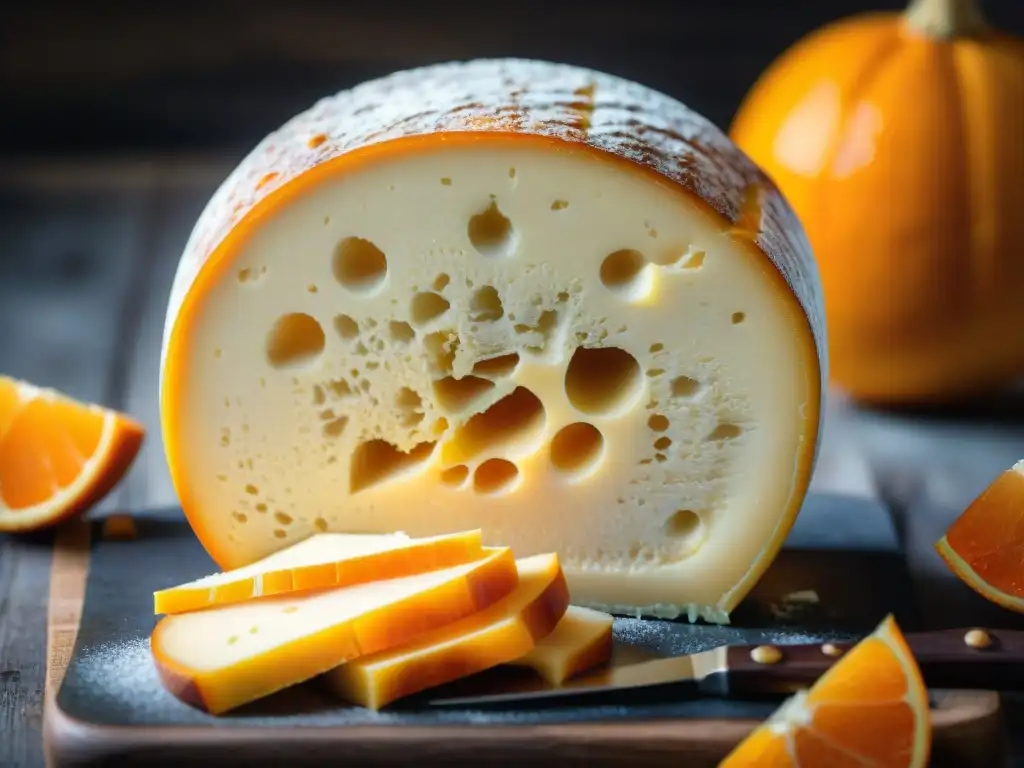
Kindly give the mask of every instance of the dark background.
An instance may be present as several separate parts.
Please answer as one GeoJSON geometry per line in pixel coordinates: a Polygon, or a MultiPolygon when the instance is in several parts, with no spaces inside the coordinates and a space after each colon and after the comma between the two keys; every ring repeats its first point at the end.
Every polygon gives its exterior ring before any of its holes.
{"type": "MultiPolygon", "coordinates": [[[[0,13],[0,150],[3,155],[148,152],[158,150],[221,152],[239,156],[272,129],[326,94],[397,69],[452,59],[509,55],[557,60],[593,67],[633,79],[675,96],[724,127],[752,82],[776,55],[809,31],[836,18],[871,9],[900,9],[904,0],[624,0],[483,2],[276,0],[139,1],[37,0],[10,4],[0,13]]],[[[991,21],[1009,32],[1024,33],[1023,0],[987,0],[982,3],[991,21]]]]}

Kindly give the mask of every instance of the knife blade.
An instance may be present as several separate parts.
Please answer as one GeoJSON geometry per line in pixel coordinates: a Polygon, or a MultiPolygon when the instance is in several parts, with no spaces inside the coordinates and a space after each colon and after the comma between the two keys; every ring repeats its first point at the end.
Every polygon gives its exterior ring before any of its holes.
{"type": "MultiPolygon", "coordinates": [[[[754,650],[765,646],[723,645],[693,654],[659,658],[596,670],[559,686],[472,695],[440,696],[426,701],[432,707],[486,708],[516,706],[566,706],[614,699],[616,704],[623,695],[667,693],[686,696],[755,697],[787,694],[809,686],[857,641],[820,644],[788,644],[772,646],[766,651],[754,650]],[[778,656],[772,664],[756,660],[765,656],[778,656]]],[[[967,633],[977,628],[908,633],[905,637],[929,688],[963,688],[997,690],[1024,690],[1024,630],[980,630],[990,643],[982,648],[967,644],[967,633]]]]}

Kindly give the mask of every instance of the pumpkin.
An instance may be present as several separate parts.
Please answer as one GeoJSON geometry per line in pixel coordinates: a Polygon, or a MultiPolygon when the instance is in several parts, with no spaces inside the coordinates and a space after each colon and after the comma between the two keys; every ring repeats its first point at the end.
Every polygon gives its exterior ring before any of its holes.
{"type": "Polygon", "coordinates": [[[1024,373],[1024,42],[990,27],[972,0],[915,0],[904,13],[872,13],[846,18],[816,31],[790,48],[766,70],[738,109],[730,136],[779,186],[803,222],[818,262],[824,291],[833,382],[859,400],[885,404],[932,404],[991,393],[1024,373]]]}

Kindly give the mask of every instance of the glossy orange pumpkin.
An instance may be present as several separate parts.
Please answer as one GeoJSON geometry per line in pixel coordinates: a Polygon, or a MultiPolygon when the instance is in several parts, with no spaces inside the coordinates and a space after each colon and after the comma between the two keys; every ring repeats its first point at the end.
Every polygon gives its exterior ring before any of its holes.
{"type": "Polygon", "coordinates": [[[758,81],[739,110],[731,129],[732,138],[776,181],[802,219],[818,260],[825,294],[833,381],[859,399],[890,403],[937,402],[988,393],[1024,373],[1024,43],[989,27],[972,0],[915,0],[904,14],[874,13],[845,19],[816,31],[781,56],[758,81]]]}

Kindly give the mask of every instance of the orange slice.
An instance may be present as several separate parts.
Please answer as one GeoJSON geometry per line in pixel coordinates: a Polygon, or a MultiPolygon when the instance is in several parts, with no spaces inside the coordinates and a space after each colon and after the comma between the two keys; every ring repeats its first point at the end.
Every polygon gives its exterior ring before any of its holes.
{"type": "Polygon", "coordinates": [[[481,532],[476,530],[427,538],[411,539],[403,534],[318,534],[279,551],[248,566],[213,575],[154,593],[154,614],[176,614],[263,597],[302,591],[346,586],[413,575],[466,563],[483,556],[481,532]]]}
{"type": "Polygon", "coordinates": [[[156,626],[151,637],[151,648],[159,677],[166,688],[180,700],[217,715],[318,675],[347,661],[409,643],[415,637],[485,609],[510,594],[518,585],[518,569],[509,548],[486,548],[483,557],[470,563],[423,574],[304,594],[285,595],[165,617],[156,626]]]}
{"type": "Polygon", "coordinates": [[[1024,461],[1020,461],[997,477],[966,509],[935,545],[938,552],[951,570],[965,583],[988,600],[1015,612],[1024,613],[1024,461]]]}
{"type": "Polygon", "coordinates": [[[570,606],[553,631],[538,642],[530,652],[510,663],[511,666],[531,668],[552,686],[558,686],[567,680],[608,662],[613,651],[613,617],[606,613],[579,606],[570,606]]]}
{"type": "Polygon", "coordinates": [[[839,768],[871,766],[875,768],[917,768],[926,766],[930,750],[931,730],[926,689],[918,667],[894,619],[890,615],[869,635],[852,648],[809,689],[792,696],[764,723],[756,729],[720,764],[719,768],[743,768],[755,766],[769,768],[824,766],[839,768]]]}
{"type": "Polygon", "coordinates": [[[82,512],[100,500],[121,480],[137,454],[144,436],[144,427],[125,415],[96,405],[79,402],[50,389],[44,389],[16,379],[0,376],[0,531],[29,531],[45,527],[82,512]]]}
{"type": "Polygon", "coordinates": [[[376,710],[398,699],[490,668],[515,659],[530,651],[538,639],[553,631],[569,604],[569,592],[556,554],[542,554],[517,561],[520,585],[510,595],[486,610],[417,638],[413,642],[382,653],[353,660],[330,671],[323,677],[329,688],[343,700],[376,710]]]}

